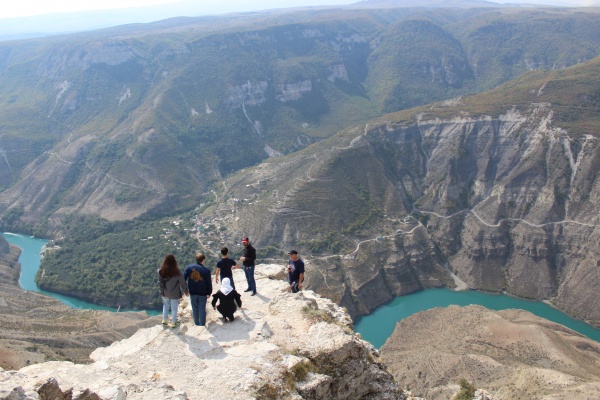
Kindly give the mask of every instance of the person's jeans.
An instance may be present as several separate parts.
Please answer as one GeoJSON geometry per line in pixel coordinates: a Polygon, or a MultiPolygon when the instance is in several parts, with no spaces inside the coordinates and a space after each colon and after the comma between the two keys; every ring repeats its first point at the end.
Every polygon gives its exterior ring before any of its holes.
{"type": "Polygon", "coordinates": [[[244,266],[244,270],[248,285],[248,287],[252,292],[256,292],[256,285],[254,275],[255,270],[255,266],[244,266]]]}
{"type": "Polygon", "coordinates": [[[290,283],[291,292],[293,293],[296,293],[300,291],[299,284],[299,283],[297,280],[290,283]]]}
{"type": "Polygon", "coordinates": [[[175,324],[177,320],[177,316],[178,306],[179,299],[171,299],[164,297],[163,298],[163,319],[165,322],[168,318],[169,308],[171,311],[171,315],[173,324],[175,324]]]}
{"type": "Polygon", "coordinates": [[[194,295],[190,294],[190,302],[192,306],[192,312],[193,316],[194,324],[198,326],[205,326],[206,322],[206,311],[207,295],[194,295]]]}

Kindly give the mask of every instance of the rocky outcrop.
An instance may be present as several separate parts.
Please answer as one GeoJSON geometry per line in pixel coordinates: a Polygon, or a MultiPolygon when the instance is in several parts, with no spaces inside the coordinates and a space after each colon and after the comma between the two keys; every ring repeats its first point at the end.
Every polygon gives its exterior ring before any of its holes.
{"type": "Polygon", "coordinates": [[[345,64],[337,64],[329,67],[329,75],[327,76],[327,80],[331,82],[334,82],[338,80],[348,82],[349,80],[348,73],[344,65],[345,64]]]}
{"type": "Polygon", "coordinates": [[[418,313],[399,322],[392,335],[380,350],[383,359],[390,368],[397,380],[407,386],[416,394],[432,400],[450,398],[458,389],[458,383],[463,378],[477,388],[483,388],[492,393],[495,400],[533,399],[600,399],[600,343],[591,340],[561,325],[549,321],[522,310],[492,311],[480,306],[457,307],[451,306],[446,308],[437,308],[418,313]]]}
{"type": "Polygon", "coordinates": [[[235,108],[239,108],[245,105],[258,105],[266,101],[265,93],[268,87],[268,82],[264,81],[254,82],[248,81],[246,83],[229,88],[229,93],[225,103],[228,107],[235,108]]]}
{"type": "MultiPolygon", "coordinates": [[[[70,391],[74,397],[87,390],[105,399],[268,399],[291,398],[302,399],[408,399],[412,396],[401,389],[378,359],[378,351],[353,334],[351,318],[342,308],[310,291],[288,294],[285,282],[268,278],[279,273],[282,267],[277,265],[260,265],[256,268],[258,295],[252,296],[242,295],[243,308],[237,312],[235,321],[224,323],[209,306],[207,328],[193,325],[188,301],[184,298],[179,315],[182,324],[174,329],[158,325],[140,330],[131,337],[96,350],[91,354],[92,364],[84,365],[67,362],[48,362],[26,367],[15,373],[4,372],[0,387],[6,392],[15,390],[30,394],[39,389],[40,384],[53,379],[63,391],[70,391]]],[[[240,283],[244,280],[242,272],[236,269],[234,279],[240,283]]]]}
{"type": "Polygon", "coordinates": [[[285,102],[299,100],[305,92],[310,92],[312,89],[312,83],[309,79],[301,82],[283,84],[279,85],[278,92],[276,96],[277,101],[285,102]]]}

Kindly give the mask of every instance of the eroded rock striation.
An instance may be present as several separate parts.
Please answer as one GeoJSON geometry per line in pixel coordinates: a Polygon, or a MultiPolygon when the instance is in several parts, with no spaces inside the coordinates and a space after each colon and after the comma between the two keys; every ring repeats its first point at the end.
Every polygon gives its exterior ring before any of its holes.
{"type": "Polygon", "coordinates": [[[279,238],[279,248],[299,247],[310,262],[310,288],[333,299],[355,315],[365,314],[397,296],[432,287],[456,287],[458,281],[468,288],[499,292],[503,291],[522,297],[549,301],[573,316],[600,327],[600,310],[597,306],[597,288],[600,283],[597,198],[600,182],[597,176],[600,140],[594,135],[568,132],[555,122],[558,112],[550,103],[536,102],[534,94],[526,107],[510,107],[496,115],[484,115],[460,110],[461,101],[434,105],[435,111],[413,110],[349,129],[333,140],[325,141],[308,153],[291,154],[285,161],[272,161],[227,181],[227,188],[238,198],[254,199],[251,205],[236,208],[235,215],[225,215],[226,223],[253,236],[255,245],[265,247],[279,238]],[[255,224],[258,215],[263,223],[255,224]]]}
{"type": "MultiPolygon", "coordinates": [[[[210,307],[206,327],[193,326],[189,302],[184,298],[179,316],[182,322],[177,328],[166,328],[160,325],[140,330],[131,337],[96,350],[91,354],[92,364],[85,365],[68,362],[47,362],[22,368],[17,372],[3,372],[1,386],[6,391],[16,390],[34,398],[41,384],[53,379],[63,392],[70,390],[74,398],[87,390],[103,399],[266,399],[289,398],[294,399],[410,399],[411,394],[403,391],[383,365],[377,361],[378,351],[353,334],[351,318],[342,308],[310,291],[293,294],[287,292],[285,282],[268,278],[279,273],[282,267],[277,265],[258,265],[257,270],[257,296],[242,295],[243,308],[237,312],[235,321],[224,323],[210,307]]],[[[245,279],[240,271],[234,271],[234,278],[240,283],[245,279]]]]}

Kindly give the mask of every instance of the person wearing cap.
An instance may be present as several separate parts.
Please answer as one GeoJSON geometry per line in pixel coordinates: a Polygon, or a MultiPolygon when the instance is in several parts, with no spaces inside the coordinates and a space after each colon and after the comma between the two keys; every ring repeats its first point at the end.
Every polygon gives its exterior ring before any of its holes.
{"type": "Polygon", "coordinates": [[[256,286],[254,274],[255,270],[256,251],[254,247],[250,244],[248,237],[242,237],[242,243],[244,247],[243,256],[239,259],[242,261],[245,274],[248,286],[245,292],[252,292],[251,296],[256,295],[256,286]]]}
{"type": "Polygon", "coordinates": [[[301,290],[303,286],[305,267],[304,262],[300,259],[296,250],[291,250],[289,253],[290,259],[287,266],[291,292],[296,293],[301,290]]]}

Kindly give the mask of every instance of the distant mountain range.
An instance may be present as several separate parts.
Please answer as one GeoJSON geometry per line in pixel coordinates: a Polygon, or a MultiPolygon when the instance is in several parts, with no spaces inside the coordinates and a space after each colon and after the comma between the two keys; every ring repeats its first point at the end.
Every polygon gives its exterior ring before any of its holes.
{"type": "Polygon", "coordinates": [[[24,225],[49,224],[49,230],[61,222],[57,217],[71,213],[98,214],[113,221],[192,208],[215,181],[270,157],[284,156],[332,135],[343,128],[391,112],[492,88],[528,70],[563,68],[592,58],[600,53],[599,13],[566,10],[492,9],[442,9],[400,8],[391,10],[329,10],[168,20],[149,24],[124,26],[93,32],[0,44],[0,119],[2,123],[0,184],[7,189],[0,193],[0,209],[8,226],[22,218],[24,225]]]}
{"type": "MultiPolygon", "coordinates": [[[[266,12],[267,6],[261,7],[259,3],[245,4],[241,2],[235,5],[235,9],[230,6],[216,2],[207,3],[190,0],[163,5],[81,12],[46,14],[24,17],[0,19],[0,40],[15,40],[46,36],[95,30],[121,25],[147,23],[171,18],[186,17],[193,17],[234,13],[252,13],[257,11],[266,12]]],[[[471,8],[476,7],[533,7],[533,5],[514,3],[503,3],[480,0],[430,0],[424,1],[400,0],[364,0],[353,4],[350,0],[345,8],[383,8],[416,7],[438,8],[449,7],[471,8]]],[[[339,6],[325,5],[321,6],[299,7],[295,10],[306,9],[316,10],[321,9],[339,8],[339,6]]],[[[280,12],[286,8],[285,2],[280,7],[269,12],[280,12]]]]}
{"type": "Polygon", "coordinates": [[[424,1],[412,0],[363,0],[349,6],[355,8],[387,8],[410,7],[443,8],[458,8],[499,7],[508,7],[513,6],[520,7],[520,4],[508,4],[483,0],[460,0],[456,1],[452,0],[428,0],[424,1]]]}

